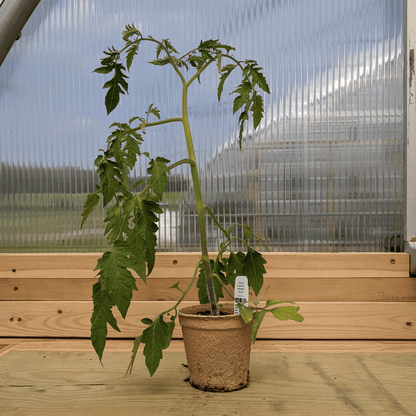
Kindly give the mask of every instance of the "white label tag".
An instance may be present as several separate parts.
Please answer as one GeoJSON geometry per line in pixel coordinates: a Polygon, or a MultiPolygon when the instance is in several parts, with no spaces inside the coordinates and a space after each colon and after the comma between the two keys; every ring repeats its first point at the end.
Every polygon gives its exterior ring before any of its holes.
{"type": "MultiPolygon", "coordinates": [[[[246,306],[248,306],[249,295],[248,286],[248,280],[246,276],[237,276],[235,282],[235,289],[234,298],[245,305],[246,306]]],[[[240,314],[237,304],[238,306],[237,302],[234,302],[234,312],[235,316],[240,314]]]]}

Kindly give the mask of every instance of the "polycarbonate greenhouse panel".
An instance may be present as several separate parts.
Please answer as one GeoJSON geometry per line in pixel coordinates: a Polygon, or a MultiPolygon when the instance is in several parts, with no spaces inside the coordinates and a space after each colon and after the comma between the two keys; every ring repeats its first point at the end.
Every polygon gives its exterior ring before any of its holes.
{"type": "MultiPolygon", "coordinates": [[[[404,193],[403,182],[403,1],[387,0],[278,0],[178,1],[41,0],[0,69],[0,153],[1,167],[0,249],[4,252],[100,251],[106,247],[103,224],[104,209],[98,209],[80,231],[80,216],[86,195],[95,188],[94,160],[109,134],[109,127],[114,121],[125,122],[133,116],[143,116],[151,102],[159,108],[163,118],[180,116],[181,103],[180,84],[176,74],[167,67],[159,68],[145,63],[155,57],[154,46],[142,45],[131,69],[129,95],[121,97],[121,104],[109,117],[105,114],[103,85],[108,77],[93,73],[108,46],[122,47],[121,33],[125,25],[133,22],[142,33],[159,39],[169,38],[178,51],[185,53],[203,40],[217,39],[236,48],[234,56],[239,59],[256,59],[263,68],[272,93],[265,96],[265,118],[256,132],[248,125],[241,150],[237,146],[237,119],[232,115],[233,88],[240,82],[237,76],[229,76],[221,103],[217,101],[216,89],[219,78],[215,64],[204,73],[200,83],[192,86],[189,99],[191,124],[206,202],[226,226],[236,223],[247,223],[255,228],[271,251],[401,251],[403,244],[404,193]]],[[[198,236],[190,177],[186,165],[173,170],[163,204],[167,211],[160,217],[159,249],[166,251],[190,251],[198,249],[198,236]]],[[[187,156],[181,124],[147,129],[145,151],[174,161],[187,156]]],[[[218,250],[218,236],[209,223],[210,250],[218,250]]],[[[135,178],[146,176],[146,164],[138,163],[134,173],[135,178]]]]}

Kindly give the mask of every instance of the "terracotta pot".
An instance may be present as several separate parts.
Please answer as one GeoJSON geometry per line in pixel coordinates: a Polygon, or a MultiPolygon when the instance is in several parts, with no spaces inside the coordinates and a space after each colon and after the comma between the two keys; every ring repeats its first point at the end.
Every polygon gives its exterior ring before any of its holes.
{"type": "Polygon", "coordinates": [[[225,306],[219,309],[230,314],[223,316],[212,316],[194,315],[195,313],[210,310],[209,305],[199,305],[179,309],[179,321],[182,327],[185,349],[190,375],[190,384],[200,390],[213,391],[232,391],[247,387],[249,380],[249,369],[251,346],[251,329],[252,323],[246,324],[239,315],[235,315],[233,306],[225,306]]]}

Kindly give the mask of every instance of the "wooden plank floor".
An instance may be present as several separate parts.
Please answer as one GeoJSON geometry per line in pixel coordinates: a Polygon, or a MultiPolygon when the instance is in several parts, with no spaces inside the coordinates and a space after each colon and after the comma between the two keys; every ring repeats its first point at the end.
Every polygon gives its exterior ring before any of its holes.
{"type": "Polygon", "coordinates": [[[229,393],[212,393],[198,391],[183,381],[188,375],[182,341],[173,341],[158,371],[151,379],[144,366],[143,357],[139,354],[132,375],[125,377],[125,371],[129,360],[132,340],[109,340],[104,357],[104,369],[99,363],[88,340],[49,339],[22,339],[0,338],[0,416],[48,416],[75,415],[80,416],[179,415],[183,416],[266,415],[416,415],[416,341],[256,341],[251,358],[251,383],[246,389],[229,393]]]}

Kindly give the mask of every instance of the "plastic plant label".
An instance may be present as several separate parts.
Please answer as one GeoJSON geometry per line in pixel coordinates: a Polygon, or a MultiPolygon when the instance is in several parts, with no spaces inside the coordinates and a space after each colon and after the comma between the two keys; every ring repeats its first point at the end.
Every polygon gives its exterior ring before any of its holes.
{"type": "MultiPolygon", "coordinates": [[[[242,303],[246,306],[248,306],[249,295],[248,284],[248,280],[246,276],[237,276],[235,280],[235,287],[234,298],[241,303],[242,303]]],[[[234,302],[234,315],[236,315],[240,314],[237,304],[237,302],[234,302]]]]}

